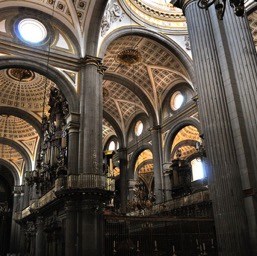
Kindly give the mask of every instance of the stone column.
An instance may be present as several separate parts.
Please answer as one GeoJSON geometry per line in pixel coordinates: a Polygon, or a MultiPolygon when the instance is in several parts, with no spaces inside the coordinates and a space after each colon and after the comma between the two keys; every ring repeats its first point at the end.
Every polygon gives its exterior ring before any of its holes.
{"type": "Polygon", "coordinates": [[[72,255],[77,256],[78,254],[78,243],[77,218],[77,213],[78,209],[76,201],[75,200],[73,201],[66,201],[65,208],[65,215],[66,213],[65,222],[65,254],[66,256],[70,256],[72,255]]]}
{"type": "Polygon", "coordinates": [[[222,66],[223,75],[225,78],[225,88],[233,131],[238,162],[240,169],[242,184],[243,189],[245,193],[245,203],[249,226],[250,237],[254,254],[257,255],[257,207],[254,190],[256,192],[257,174],[256,168],[257,162],[257,138],[256,134],[257,118],[256,112],[257,104],[257,97],[256,99],[257,87],[257,56],[255,47],[248,22],[247,17],[239,18],[234,15],[232,8],[228,4],[223,22],[217,20],[214,8],[210,10],[212,12],[211,19],[215,34],[220,35],[216,40],[219,56],[222,66]]]}
{"type": "Polygon", "coordinates": [[[71,113],[70,112],[66,120],[67,121],[68,139],[68,175],[71,174],[77,174],[78,172],[78,159],[79,139],[79,114],[71,113]]]}
{"type": "Polygon", "coordinates": [[[22,207],[21,193],[23,193],[23,186],[14,186],[13,199],[13,211],[12,216],[11,231],[10,248],[10,252],[15,253],[19,251],[20,230],[20,226],[16,223],[15,218],[15,213],[20,212],[20,211],[22,207]]]}
{"type": "Polygon", "coordinates": [[[225,81],[222,75],[222,69],[219,57],[217,53],[218,50],[214,40],[218,37],[213,30],[209,13],[210,12],[199,9],[197,5],[197,1],[182,1],[177,3],[184,10],[187,20],[196,77],[196,82],[199,98],[199,112],[204,134],[205,143],[206,147],[209,185],[210,192],[213,203],[213,208],[219,255],[230,256],[243,256],[252,255],[250,246],[247,219],[245,210],[242,186],[239,167],[237,158],[232,126],[225,87],[225,81]]]}
{"type": "Polygon", "coordinates": [[[25,208],[29,206],[30,196],[30,187],[25,181],[24,190],[24,196],[23,203],[22,207],[25,208]]]}
{"type": "Polygon", "coordinates": [[[22,223],[20,223],[20,241],[19,252],[21,256],[25,255],[26,253],[26,239],[25,234],[26,224],[22,223]]]}
{"type": "Polygon", "coordinates": [[[102,130],[103,108],[102,81],[102,77],[103,73],[106,68],[101,64],[101,59],[91,56],[87,56],[82,60],[81,77],[80,100],[81,115],[80,122],[80,139],[79,162],[79,173],[88,174],[103,174],[102,165],[103,156],[102,149],[102,130]]]}
{"type": "Polygon", "coordinates": [[[120,191],[121,209],[121,213],[124,214],[126,213],[127,198],[128,192],[127,172],[127,152],[126,148],[121,148],[119,149],[118,150],[119,154],[119,158],[120,164],[119,162],[120,174],[120,191]]]}
{"type": "Polygon", "coordinates": [[[45,238],[43,228],[44,230],[44,218],[41,216],[39,216],[36,221],[36,234],[35,251],[35,256],[44,256],[45,254],[45,238]]]}
{"type": "Polygon", "coordinates": [[[80,256],[88,255],[95,256],[104,255],[104,236],[103,227],[104,221],[101,206],[99,206],[100,201],[96,200],[85,200],[81,201],[80,227],[81,236],[80,245],[80,256]]]}
{"type": "Polygon", "coordinates": [[[153,156],[154,168],[154,192],[156,199],[156,203],[160,203],[166,201],[166,193],[164,185],[163,177],[162,162],[162,147],[161,132],[161,128],[160,126],[156,126],[154,127],[149,129],[151,133],[152,143],[153,156]]]}

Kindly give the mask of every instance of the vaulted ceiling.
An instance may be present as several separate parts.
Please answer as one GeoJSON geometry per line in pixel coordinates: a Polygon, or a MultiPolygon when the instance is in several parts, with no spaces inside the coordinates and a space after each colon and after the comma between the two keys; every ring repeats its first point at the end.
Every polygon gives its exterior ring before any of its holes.
{"type": "MultiPolygon", "coordinates": [[[[107,18],[107,25],[104,18],[100,23],[98,49],[100,53],[106,41],[109,42],[102,55],[103,63],[107,68],[103,82],[104,115],[103,126],[103,144],[116,132],[113,122],[118,126],[125,138],[132,118],[139,113],[144,113],[157,124],[161,123],[161,108],[168,91],[180,83],[186,83],[193,88],[192,79],[187,67],[171,48],[184,52],[184,57],[190,62],[190,50],[186,51],[184,38],[187,34],[185,18],[180,10],[170,5],[169,1],[129,0],[111,0],[107,5],[103,16],[107,18]],[[119,59],[120,54],[127,48],[136,50],[141,57],[135,65],[127,65],[119,59]],[[114,34],[123,29],[127,29],[127,34],[122,34],[109,41],[110,35],[114,34]],[[135,32],[139,28],[148,30],[147,36],[135,32]],[[159,41],[152,38],[150,33],[158,33],[159,41]],[[165,40],[165,44],[160,43],[165,40]]],[[[79,70],[71,65],[62,64],[67,60],[75,61],[85,56],[88,37],[90,21],[94,15],[97,0],[20,0],[14,1],[0,0],[0,56],[22,56],[30,51],[40,59],[43,51],[45,55],[44,60],[46,62],[46,55],[54,54],[64,60],[61,64],[52,60],[51,65],[68,79],[79,94],[79,70]],[[50,49],[32,48],[17,39],[13,26],[15,19],[27,16],[37,16],[43,21],[50,22],[54,31],[50,49]]],[[[48,94],[51,86],[59,87],[58,83],[45,78],[45,76],[29,69],[19,69],[18,64],[11,68],[0,69],[0,158],[14,166],[21,175],[24,164],[24,154],[28,155],[34,162],[39,139],[40,125],[43,110],[47,113],[48,94]],[[18,149],[23,147],[24,151],[18,149]]],[[[249,18],[254,37],[256,40],[257,15],[253,12],[249,18]]]]}

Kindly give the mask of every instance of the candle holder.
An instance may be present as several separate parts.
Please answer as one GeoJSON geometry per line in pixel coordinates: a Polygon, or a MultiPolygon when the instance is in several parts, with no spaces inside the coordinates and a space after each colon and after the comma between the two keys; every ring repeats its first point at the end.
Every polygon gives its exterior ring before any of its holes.
{"type": "Polygon", "coordinates": [[[138,252],[139,253],[140,252],[139,245],[139,241],[137,241],[137,246],[136,251],[139,256],[138,252]]]}
{"type": "Polygon", "coordinates": [[[114,239],[113,244],[113,255],[116,255],[117,251],[116,250],[116,241],[114,239]]]}
{"type": "Polygon", "coordinates": [[[206,251],[205,243],[203,243],[203,251],[202,255],[208,255],[206,251]]]}
{"type": "Polygon", "coordinates": [[[202,245],[200,245],[199,248],[199,252],[198,256],[202,256],[203,255],[202,252],[202,245]]]}
{"type": "Polygon", "coordinates": [[[173,244],[172,249],[173,253],[172,256],[177,256],[176,252],[175,251],[175,246],[173,244]]]}
{"type": "Polygon", "coordinates": [[[214,246],[214,242],[212,238],[211,241],[211,248],[214,249],[215,247],[214,246]]]}
{"type": "Polygon", "coordinates": [[[198,247],[196,247],[198,251],[200,249],[198,239],[196,239],[196,245],[198,247]]]}

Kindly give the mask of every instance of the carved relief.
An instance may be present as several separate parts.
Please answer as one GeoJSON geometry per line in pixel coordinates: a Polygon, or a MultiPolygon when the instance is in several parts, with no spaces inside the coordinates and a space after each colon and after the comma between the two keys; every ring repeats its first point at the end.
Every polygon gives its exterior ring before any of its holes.
{"type": "Polygon", "coordinates": [[[186,35],[185,38],[184,42],[185,40],[185,45],[187,50],[191,50],[190,40],[189,39],[189,35],[186,35]]]}
{"type": "Polygon", "coordinates": [[[118,4],[119,3],[115,2],[111,4],[108,4],[107,6],[102,20],[101,27],[101,36],[104,36],[110,28],[111,24],[117,22],[115,21],[119,21],[121,22],[124,16],[124,13],[121,8],[118,4]]]}

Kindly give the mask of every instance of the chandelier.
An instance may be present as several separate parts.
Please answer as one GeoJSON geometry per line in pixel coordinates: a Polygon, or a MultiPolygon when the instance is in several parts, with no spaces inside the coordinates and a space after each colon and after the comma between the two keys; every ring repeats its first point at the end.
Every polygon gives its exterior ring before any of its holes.
{"type": "MultiPolygon", "coordinates": [[[[206,10],[212,5],[214,5],[219,19],[222,20],[225,12],[226,6],[226,0],[198,0],[198,7],[202,9],[206,9],[206,10]]],[[[234,10],[235,15],[238,16],[242,17],[244,14],[244,0],[230,0],[229,3],[230,5],[234,10]]]]}

